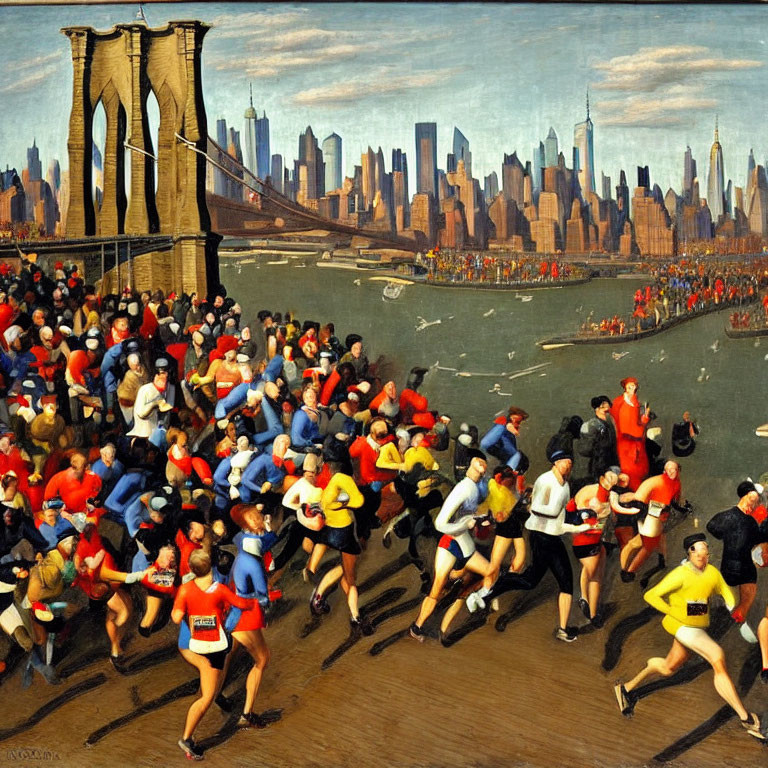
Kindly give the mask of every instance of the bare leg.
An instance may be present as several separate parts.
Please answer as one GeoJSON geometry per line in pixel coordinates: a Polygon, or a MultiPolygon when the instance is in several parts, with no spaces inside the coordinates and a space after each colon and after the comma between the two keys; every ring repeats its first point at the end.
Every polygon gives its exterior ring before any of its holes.
{"type": "Polygon", "coordinates": [[[154,595],[148,594],[146,596],[146,608],[140,624],[141,627],[148,628],[152,627],[158,615],[162,603],[162,599],[154,595]]]}
{"type": "Polygon", "coordinates": [[[570,594],[562,592],[558,594],[558,602],[559,628],[566,629],[571,610],[572,600],[572,595],[570,594]]]}
{"type": "Polygon", "coordinates": [[[635,554],[639,551],[642,546],[642,537],[638,534],[628,541],[621,551],[620,560],[621,567],[623,570],[627,570],[628,566],[635,554]]]}
{"type": "Polygon", "coordinates": [[[448,550],[438,546],[435,556],[435,574],[433,583],[429,594],[423,601],[417,618],[415,623],[418,627],[422,627],[424,623],[434,611],[437,601],[445,586],[456,559],[448,550]]]}
{"type": "Polygon", "coordinates": [[[588,601],[590,611],[590,615],[594,618],[599,608],[600,582],[599,574],[602,557],[604,551],[601,546],[600,553],[590,557],[581,559],[582,566],[581,581],[582,596],[588,601]]]}
{"type": "Polygon", "coordinates": [[[658,675],[666,677],[671,676],[686,661],[689,656],[687,649],[675,638],[666,658],[656,657],[648,659],[645,668],[624,686],[627,691],[631,691],[638,686],[647,678],[653,675],[658,675]]]}
{"type": "Polygon", "coordinates": [[[254,660],[254,664],[246,679],[246,696],[243,709],[243,714],[248,714],[253,711],[253,707],[258,691],[264,670],[270,661],[270,652],[261,630],[251,630],[246,632],[236,632],[232,635],[243,645],[254,660]]]}
{"type": "Polygon", "coordinates": [[[757,634],[759,641],[762,659],[762,664],[763,670],[768,669],[768,607],[766,610],[766,614],[761,620],[757,628],[757,634]]]}
{"type": "Polygon", "coordinates": [[[202,718],[213,702],[217,692],[222,674],[219,670],[214,669],[205,657],[188,651],[182,654],[185,659],[199,670],[200,678],[201,696],[190,707],[187,714],[183,736],[184,741],[189,739],[202,718]]]}
{"type": "Polygon", "coordinates": [[[107,603],[107,608],[105,624],[107,633],[109,637],[111,645],[111,656],[116,657],[121,654],[121,641],[124,627],[131,614],[131,607],[132,603],[128,594],[119,588],[112,596],[107,603]]]}
{"type": "Polygon", "coordinates": [[[336,583],[342,578],[343,570],[342,565],[338,565],[329,570],[324,576],[317,588],[316,593],[317,595],[321,596],[336,583]]]}
{"type": "Polygon", "coordinates": [[[357,555],[342,553],[342,559],[343,577],[342,584],[345,589],[349,609],[353,620],[359,620],[358,595],[358,590],[356,584],[356,571],[357,555]]]}
{"type": "Polygon", "coordinates": [[[717,692],[734,710],[741,720],[746,720],[749,715],[743,704],[726,668],[724,652],[717,642],[704,632],[698,632],[690,637],[686,635],[684,641],[687,648],[696,652],[712,665],[714,672],[714,685],[717,692]]]}
{"type": "Polygon", "coordinates": [[[312,574],[316,573],[321,560],[327,549],[326,545],[318,543],[314,545],[307,568],[312,574]]]}

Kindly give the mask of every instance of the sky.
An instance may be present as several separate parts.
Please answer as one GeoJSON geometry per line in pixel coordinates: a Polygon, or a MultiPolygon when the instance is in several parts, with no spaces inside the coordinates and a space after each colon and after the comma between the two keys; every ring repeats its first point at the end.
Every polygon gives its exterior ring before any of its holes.
{"type": "MultiPolygon", "coordinates": [[[[162,27],[168,20],[196,18],[212,25],[203,45],[203,87],[210,135],[219,117],[242,132],[250,83],[259,117],[265,111],[270,121],[272,153],[280,153],[290,167],[297,154],[299,134],[310,124],[319,142],[334,131],[343,138],[344,174],[350,175],[367,147],[382,148],[389,171],[392,147],[401,147],[408,154],[412,194],[415,190],[414,122],[435,121],[438,127],[438,165],[444,169],[455,125],[469,139],[474,177],[481,178],[495,169],[500,179],[503,155],[516,151],[523,162],[532,158],[533,149],[553,126],[570,167],[574,124],[584,119],[589,88],[598,191],[601,170],[617,184],[620,168],[625,168],[630,189],[636,184],[635,165],[650,165],[651,182],[680,191],[686,144],[697,160],[702,194],[706,194],[708,159],[717,116],[726,174],[738,187],[745,184],[749,148],[761,164],[768,158],[768,9],[760,5],[608,5],[441,3],[262,4],[209,2],[144,5],[150,27],[162,27]]],[[[67,169],[66,144],[72,85],[70,46],[60,27],[85,24],[101,30],[134,20],[138,4],[0,7],[0,166],[26,166],[26,148],[36,139],[44,169],[54,156],[67,169]]]]}

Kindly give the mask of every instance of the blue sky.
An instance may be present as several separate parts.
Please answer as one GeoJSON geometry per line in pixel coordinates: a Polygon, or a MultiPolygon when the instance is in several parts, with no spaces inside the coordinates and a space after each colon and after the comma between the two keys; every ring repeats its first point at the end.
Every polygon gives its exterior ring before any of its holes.
{"type": "MultiPolygon", "coordinates": [[[[272,150],[291,162],[296,155],[299,133],[309,124],[320,141],[334,131],[342,137],[347,175],[368,145],[383,148],[388,171],[392,147],[405,149],[415,178],[414,122],[438,122],[438,161],[443,168],[455,124],[470,141],[475,177],[499,170],[504,153],[516,151],[523,160],[532,158],[532,149],[553,125],[569,164],[574,124],[584,118],[586,89],[589,85],[597,177],[603,171],[617,183],[619,168],[626,168],[630,187],[635,186],[635,165],[650,165],[652,182],[680,190],[685,144],[692,146],[704,195],[709,152],[717,113],[727,178],[744,185],[748,150],[753,147],[758,164],[768,157],[768,130],[764,105],[768,102],[768,12],[764,6],[669,6],[522,4],[256,4],[212,3],[146,4],[150,26],[158,27],[173,19],[196,18],[212,24],[203,48],[203,79],[210,134],[219,116],[241,131],[251,82],[255,107],[270,118],[272,150]]],[[[102,30],[134,19],[137,4],[85,6],[0,7],[0,70],[5,75],[0,82],[0,163],[24,167],[27,147],[36,136],[44,168],[55,155],[67,169],[66,139],[71,97],[70,43],[59,31],[63,25],[90,25],[102,30]]]]}

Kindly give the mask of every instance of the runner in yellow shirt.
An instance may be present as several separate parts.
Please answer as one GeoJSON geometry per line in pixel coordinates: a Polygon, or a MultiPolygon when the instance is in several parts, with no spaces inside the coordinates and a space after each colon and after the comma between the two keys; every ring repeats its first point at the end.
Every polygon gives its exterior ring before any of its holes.
{"type": "Polygon", "coordinates": [[[648,660],[644,669],[626,684],[618,681],[614,688],[620,711],[626,716],[631,716],[637,699],[630,693],[652,675],[670,676],[680,668],[693,650],[713,666],[715,690],[734,709],[748,733],[758,739],[765,739],[758,715],[746,710],[728,673],[723,649],[705,632],[709,625],[709,599],[714,594],[720,594],[731,612],[736,604],[736,599],[720,573],[714,566],[708,564],[709,552],[705,534],[697,533],[685,538],[683,544],[688,557],[684,563],[667,574],[663,580],[644,594],[645,601],[664,614],[662,626],[675,638],[666,658],[655,657],[648,660]]]}

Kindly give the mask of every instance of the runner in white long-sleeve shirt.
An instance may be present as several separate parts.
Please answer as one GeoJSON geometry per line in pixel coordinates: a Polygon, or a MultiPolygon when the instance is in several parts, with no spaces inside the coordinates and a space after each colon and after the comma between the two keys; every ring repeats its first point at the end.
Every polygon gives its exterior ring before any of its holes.
{"type": "Polygon", "coordinates": [[[458,571],[466,568],[488,579],[491,572],[490,564],[475,548],[474,541],[469,531],[478,521],[477,510],[482,498],[478,485],[486,470],[486,459],[480,451],[475,451],[464,479],[457,484],[445,500],[435,522],[435,528],[443,534],[435,554],[435,575],[430,592],[423,600],[417,620],[410,627],[411,636],[423,643],[425,635],[422,627],[432,613],[452,571],[458,571]]]}
{"type": "Polygon", "coordinates": [[[484,606],[484,601],[492,599],[505,592],[518,589],[529,590],[537,586],[547,571],[551,570],[559,586],[558,605],[559,625],[555,633],[556,638],[568,642],[574,641],[577,636],[567,625],[572,603],[573,587],[573,576],[568,552],[560,537],[564,534],[585,531],[592,527],[588,524],[575,525],[565,522],[566,506],[570,498],[570,489],[567,481],[571,471],[573,456],[568,450],[556,448],[547,456],[553,465],[551,470],[539,476],[534,485],[531,501],[531,514],[525,525],[530,532],[530,545],[532,562],[522,574],[508,572],[500,577],[490,590],[482,588],[468,598],[467,605],[471,611],[484,606]]]}

